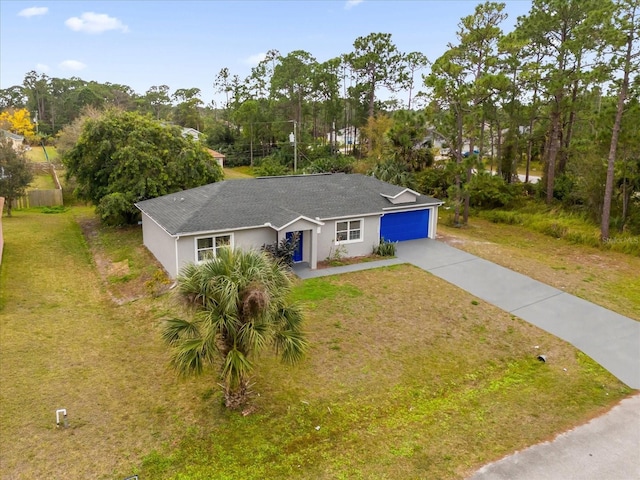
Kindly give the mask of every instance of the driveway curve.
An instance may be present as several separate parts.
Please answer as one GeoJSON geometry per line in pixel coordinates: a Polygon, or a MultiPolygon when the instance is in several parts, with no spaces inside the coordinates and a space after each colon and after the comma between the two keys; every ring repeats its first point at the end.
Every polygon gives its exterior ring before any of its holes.
{"type": "Polygon", "coordinates": [[[621,315],[521,274],[435,240],[422,239],[398,243],[396,255],[399,259],[417,266],[522,319],[574,345],[597,362],[634,390],[640,388],[640,322],[621,315]]]}

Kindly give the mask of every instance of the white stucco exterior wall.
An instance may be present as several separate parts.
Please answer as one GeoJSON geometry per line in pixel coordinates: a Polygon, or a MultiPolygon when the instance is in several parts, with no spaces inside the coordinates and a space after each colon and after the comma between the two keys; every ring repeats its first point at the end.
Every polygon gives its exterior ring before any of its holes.
{"type": "Polygon", "coordinates": [[[175,278],[177,274],[177,270],[175,250],[175,239],[143,212],[142,219],[143,244],[156,258],[160,262],[171,278],[175,278]]]}
{"type": "Polygon", "coordinates": [[[323,261],[335,252],[337,247],[341,247],[345,252],[344,257],[350,257],[363,256],[371,254],[373,247],[379,243],[380,229],[380,215],[360,217],[356,216],[342,219],[326,220],[322,221],[326,224],[321,227],[321,232],[318,236],[318,260],[323,261]],[[347,220],[358,220],[362,220],[363,230],[361,233],[362,241],[358,242],[336,244],[335,240],[336,236],[336,223],[347,220]]]}
{"type": "Polygon", "coordinates": [[[438,206],[430,207],[429,217],[428,238],[432,239],[436,239],[437,232],[438,214],[438,206]]]}
{"type": "Polygon", "coordinates": [[[258,227],[260,228],[231,231],[204,232],[196,235],[187,235],[180,237],[177,241],[177,273],[187,264],[196,262],[196,239],[206,237],[225,235],[232,235],[232,245],[234,248],[249,249],[259,249],[265,244],[274,243],[276,240],[276,231],[269,227],[258,227]]]}

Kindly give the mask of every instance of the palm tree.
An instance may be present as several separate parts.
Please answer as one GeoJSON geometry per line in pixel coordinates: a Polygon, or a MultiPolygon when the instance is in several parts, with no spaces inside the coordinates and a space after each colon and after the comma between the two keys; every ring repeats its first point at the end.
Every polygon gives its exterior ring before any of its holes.
{"type": "Polygon", "coordinates": [[[192,309],[192,320],[174,319],[166,321],[162,337],[173,349],[172,364],[182,374],[200,374],[206,365],[219,365],[226,406],[232,409],[240,408],[247,402],[249,394],[249,378],[254,366],[252,357],[271,345],[284,362],[292,364],[299,362],[308,346],[301,328],[303,318],[298,306],[290,303],[288,299],[292,284],[291,276],[283,265],[275,261],[265,252],[224,248],[217,252],[216,257],[201,264],[190,264],[183,268],[177,280],[177,295],[192,309]]]}

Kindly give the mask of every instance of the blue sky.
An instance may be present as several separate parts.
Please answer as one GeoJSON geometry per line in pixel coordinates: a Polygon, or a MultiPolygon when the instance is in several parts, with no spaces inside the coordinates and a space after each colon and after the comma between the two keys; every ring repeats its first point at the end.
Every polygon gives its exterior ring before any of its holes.
{"type": "MultiPolygon", "coordinates": [[[[268,49],[277,49],[283,56],[294,50],[306,50],[321,62],[351,51],[355,38],[374,32],[391,33],[393,41],[401,52],[420,51],[433,61],[445,51],[447,43],[456,41],[455,34],[460,18],[473,13],[478,1],[436,0],[299,0],[277,1],[266,0],[144,1],[24,1],[0,0],[0,89],[21,84],[27,71],[34,70],[55,77],[68,78],[74,76],[87,80],[126,84],[142,95],[150,86],[167,84],[172,92],[179,88],[200,87],[205,104],[214,98],[213,80],[223,66],[244,79],[268,49]]],[[[509,17],[503,26],[504,31],[512,30],[518,16],[526,14],[532,5],[530,0],[505,1],[509,17]]]]}

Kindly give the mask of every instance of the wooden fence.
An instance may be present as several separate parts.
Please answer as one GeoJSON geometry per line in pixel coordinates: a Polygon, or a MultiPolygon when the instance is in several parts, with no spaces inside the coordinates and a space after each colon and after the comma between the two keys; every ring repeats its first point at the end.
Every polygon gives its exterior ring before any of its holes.
{"type": "Polygon", "coordinates": [[[26,195],[17,199],[12,202],[12,208],[21,208],[42,207],[63,205],[63,196],[60,182],[53,164],[49,163],[31,164],[34,171],[39,173],[42,172],[47,172],[51,174],[56,185],[56,189],[42,190],[29,190],[26,195]]]}
{"type": "Polygon", "coordinates": [[[28,191],[26,195],[13,201],[12,207],[17,209],[24,208],[39,207],[63,205],[63,197],[61,189],[57,189],[53,190],[34,190],[28,191]]]}

